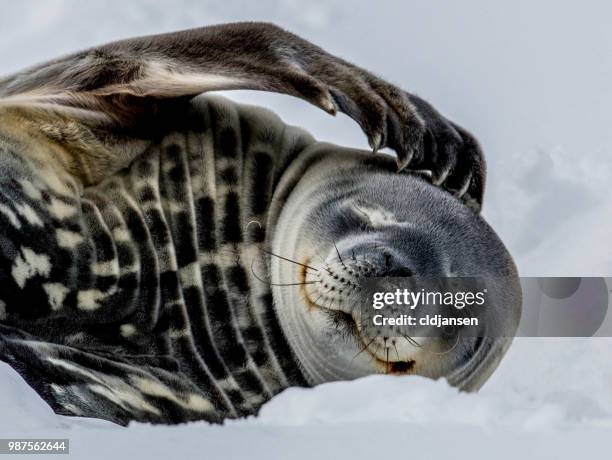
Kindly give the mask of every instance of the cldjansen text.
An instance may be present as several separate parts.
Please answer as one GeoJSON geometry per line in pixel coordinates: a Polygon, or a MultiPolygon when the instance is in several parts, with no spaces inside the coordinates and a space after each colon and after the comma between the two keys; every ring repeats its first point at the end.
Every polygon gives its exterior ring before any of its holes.
{"type": "Polygon", "coordinates": [[[436,327],[455,326],[478,326],[478,318],[474,317],[447,317],[440,315],[427,315],[418,318],[404,314],[392,317],[386,317],[381,314],[373,315],[372,321],[375,326],[432,326],[436,327]]]}

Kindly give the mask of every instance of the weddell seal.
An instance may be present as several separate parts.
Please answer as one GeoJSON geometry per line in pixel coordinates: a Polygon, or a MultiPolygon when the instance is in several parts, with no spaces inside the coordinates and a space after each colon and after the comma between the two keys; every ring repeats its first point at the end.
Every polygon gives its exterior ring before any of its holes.
{"type": "Polygon", "coordinates": [[[175,423],[201,419],[216,422],[253,413],[281,389],[384,372],[445,378],[466,391],[478,388],[494,369],[510,343],[520,312],[520,293],[512,260],[501,242],[480,216],[485,172],[481,151],[472,136],[421,100],[271,24],[242,23],[122,41],[67,56],[0,80],[0,359],[12,366],[58,414],[103,418],[123,425],[130,422],[175,423]],[[505,276],[512,280],[494,313],[506,336],[465,338],[449,347],[445,336],[420,344],[403,337],[373,341],[359,332],[358,302],[361,282],[383,276],[409,276],[413,274],[444,276],[505,276]],[[278,117],[264,109],[234,104],[222,98],[195,96],[210,90],[241,88],[274,91],[301,97],[330,113],[343,112],[360,123],[374,151],[387,146],[396,152],[396,158],[317,142],[303,130],[283,124],[278,117]]]}

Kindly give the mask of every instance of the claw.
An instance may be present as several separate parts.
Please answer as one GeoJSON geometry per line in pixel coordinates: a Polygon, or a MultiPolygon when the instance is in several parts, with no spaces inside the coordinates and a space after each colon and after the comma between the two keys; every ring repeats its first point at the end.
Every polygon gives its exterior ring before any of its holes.
{"type": "Polygon", "coordinates": [[[326,97],[322,98],[319,102],[320,107],[328,113],[334,116],[337,114],[337,107],[332,98],[329,94],[326,97]]]}
{"type": "Polygon", "coordinates": [[[398,153],[396,162],[398,167],[398,172],[400,172],[406,168],[411,161],[414,155],[414,151],[415,150],[411,149],[407,152],[407,155],[402,158],[402,156],[398,153]]]}
{"type": "Polygon", "coordinates": [[[433,183],[433,174],[431,170],[425,169],[422,169],[418,170],[414,170],[410,173],[421,176],[429,181],[433,183]]]}
{"type": "Polygon", "coordinates": [[[439,186],[445,181],[449,174],[452,168],[450,165],[441,172],[438,178],[434,179],[433,184],[437,186],[439,186]]]}
{"type": "Polygon", "coordinates": [[[382,146],[382,136],[380,133],[376,133],[371,136],[368,140],[369,144],[373,151],[373,154],[377,153],[377,152],[382,146]]]}
{"type": "Polygon", "coordinates": [[[457,192],[456,196],[460,198],[468,191],[470,184],[472,176],[472,172],[469,172],[465,179],[463,184],[461,187],[457,192]]]}

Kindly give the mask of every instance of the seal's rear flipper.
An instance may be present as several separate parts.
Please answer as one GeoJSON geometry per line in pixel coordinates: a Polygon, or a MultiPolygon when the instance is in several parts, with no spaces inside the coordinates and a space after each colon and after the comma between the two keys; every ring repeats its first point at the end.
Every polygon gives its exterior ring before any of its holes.
{"type": "Polygon", "coordinates": [[[206,420],[219,423],[226,416],[224,408],[214,407],[216,398],[206,394],[191,383],[190,379],[179,371],[171,372],[171,358],[166,362],[158,357],[136,356],[124,356],[112,358],[66,346],[43,341],[18,329],[0,325],[0,360],[4,361],[17,371],[32,388],[49,404],[56,413],[64,415],[102,418],[125,426],[132,420],[151,423],[181,423],[191,420],[206,420]]]}

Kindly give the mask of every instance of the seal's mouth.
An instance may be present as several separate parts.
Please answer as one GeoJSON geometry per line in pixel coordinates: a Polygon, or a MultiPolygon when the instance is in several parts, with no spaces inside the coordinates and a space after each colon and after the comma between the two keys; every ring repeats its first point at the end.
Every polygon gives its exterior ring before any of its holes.
{"type": "Polygon", "coordinates": [[[397,359],[393,360],[388,348],[384,359],[381,358],[378,353],[380,346],[376,337],[364,337],[358,324],[358,320],[352,314],[342,310],[329,308],[334,305],[327,304],[323,305],[312,299],[306,287],[311,282],[307,280],[307,267],[310,266],[311,259],[307,258],[302,262],[303,267],[300,271],[300,283],[301,293],[306,305],[306,309],[311,312],[316,311],[323,313],[329,318],[330,322],[340,333],[348,336],[355,340],[359,349],[353,359],[362,354],[367,353],[376,367],[380,369],[381,373],[402,375],[409,374],[414,374],[416,362],[412,359],[406,360],[397,359]],[[372,350],[374,342],[376,345],[376,349],[372,350]]]}

